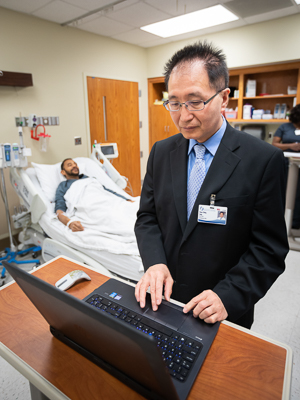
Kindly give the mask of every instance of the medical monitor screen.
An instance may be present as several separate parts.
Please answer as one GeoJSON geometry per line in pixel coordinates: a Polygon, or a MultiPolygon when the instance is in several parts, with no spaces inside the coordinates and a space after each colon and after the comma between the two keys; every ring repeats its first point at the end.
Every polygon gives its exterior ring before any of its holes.
{"type": "Polygon", "coordinates": [[[101,150],[102,152],[105,156],[108,155],[113,155],[114,153],[114,147],[111,145],[107,146],[101,146],[101,150]]]}

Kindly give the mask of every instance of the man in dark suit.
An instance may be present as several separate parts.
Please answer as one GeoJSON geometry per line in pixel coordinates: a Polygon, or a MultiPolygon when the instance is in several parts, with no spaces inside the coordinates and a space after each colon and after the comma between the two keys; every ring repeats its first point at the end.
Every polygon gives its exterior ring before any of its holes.
{"type": "Polygon", "coordinates": [[[136,286],[136,298],[144,308],[146,290],[150,287],[153,311],[158,309],[163,293],[167,300],[173,298],[185,303],[184,312],[193,311],[193,315],[210,324],[225,319],[250,328],[253,321],[254,305],[267,291],[285,267],[284,259],[288,251],[288,245],[284,217],[284,164],[282,152],[267,143],[232,128],[222,115],[228,102],[228,72],[224,55],[208,43],[198,43],[178,51],[166,65],[165,79],[170,98],[164,105],[170,111],[172,118],[180,133],[154,144],[149,157],[135,229],[140,252],[146,273],[136,286]],[[198,222],[198,209],[215,212],[217,218],[221,206],[226,214],[226,224],[210,223],[204,211],[204,222],[198,222]],[[197,189],[196,199],[190,199],[194,179],[199,180],[204,173],[202,187],[197,189]],[[199,163],[195,146],[204,145],[204,157],[199,163]]]}

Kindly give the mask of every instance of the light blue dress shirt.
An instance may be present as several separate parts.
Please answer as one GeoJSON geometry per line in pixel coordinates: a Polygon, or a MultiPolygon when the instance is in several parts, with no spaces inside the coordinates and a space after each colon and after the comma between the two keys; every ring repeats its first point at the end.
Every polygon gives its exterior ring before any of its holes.
{"type": "MultiPolygon", "coordinates": [[[[206,148],[204,157],[206,174],[210,166],[218,148],[226,129],[227,123],[224,117],[222,115],[223,121],[222,125],[218,131],[206,141],[202,143],[206,148]]],[[[193,139],[189,139],[188,158],[188,175],[187,180],[188,182],[193,167],[195,163],[196,158],[195,153],[193,150],[194,146],[199,143],[193,139]]]]}

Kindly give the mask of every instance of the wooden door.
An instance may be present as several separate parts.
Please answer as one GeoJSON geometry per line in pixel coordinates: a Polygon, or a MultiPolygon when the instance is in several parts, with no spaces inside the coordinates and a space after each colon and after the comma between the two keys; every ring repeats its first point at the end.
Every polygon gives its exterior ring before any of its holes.
{"type": "Polygon", "coordinates": [[[128,189],[131,185],[133,193],[126,189],[131,194],[135,196],[140,195],[141,187],[140,164],[139,122],[138,91],[138,82],[123,81],[91,77],[87,77],[87,82],[89,113],[91,145],[95,140],[99,143],[110,142],[117,143],[118,147],[119,157],[113,160],[113,164],[120,174],[128,178],[128,189]]]}

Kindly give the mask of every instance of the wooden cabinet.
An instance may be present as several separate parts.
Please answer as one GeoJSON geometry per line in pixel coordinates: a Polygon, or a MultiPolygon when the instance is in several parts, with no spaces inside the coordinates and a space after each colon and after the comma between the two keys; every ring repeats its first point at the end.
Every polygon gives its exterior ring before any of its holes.
{"type": "Polygon", "coordinates": [[[13,86],[24,87],[33,86],[32,78],[32,74],[26,73],[21,73],[6,71],[0,71],[0,86],[13,86]]]}
{"type": "Polygon", "coordinates": [[[286,104],[288,109],[292,110],[294,99],[296,96],[296,104],[300,104],[300,62],[294,62],[292,63],[285,63],[238,69],[233,69],[229,70],[230,79],[229,80],[229,87],[235,87],[239,92],[239,98],[230,98],[228,107],[235,109],[238,106],[237,119],[228,119],[229,122],[238,123],[247,123],[251,122],[258,123],[282,123],[287,122],[286,119],[243,119],[243,105],[250,104],[256,109],[270,110],[272,115],[276,104],[286,104]],[[246,90],[247,80],[256,80],[256,97],[246,97],[246,90]],[[288,94],[288,86],[297,87],[297,94],[288,94]]]}
{"type": "MultiPolygon", "coordinates": [[[[273,115],[276,103],[286,104],[288,109],[292,109],[295,96],[296,98],[296,104],[300,104],[300,61],[297,62],[276,64],[253,67],[234,69],[229,69],[229,86],[239,90],[239,97],[235,98],[230,97],[228,108],[234,109],[238,108],[237,119],[227,119],[232,124],[254,123],[265,124],[275,123],[280,124],[288,121],[285,119],[243,119],[243,106],[248,103],[256,109],[270,110],[273,115]],[[246,91],[247,80],[256,80],[256,97],[245,97],[246,91]],[[297,94],[287,94],[289,86],[297,88],[297,94]]],[[[149,125],[149,148],[151,149],[155,142],[177,133],[177,130],[172,120],[168,111],[164,109],[163,104],[157,105],[156,100],[161,101],[165,90],[164,77],[148,78],[149,125]]]]}
{"type": "Polygon", "coordinates": [[[165,91],[164,77],[160,77],[158,78],[152,78],[148,79],[148,94],[149,116],[149,151],[152,147],[156,141],[161,140],[178,133],[178,131],[170,116],[170,112],[166,110],[161,101],[163,96],[163,91],[165,91]]]}

